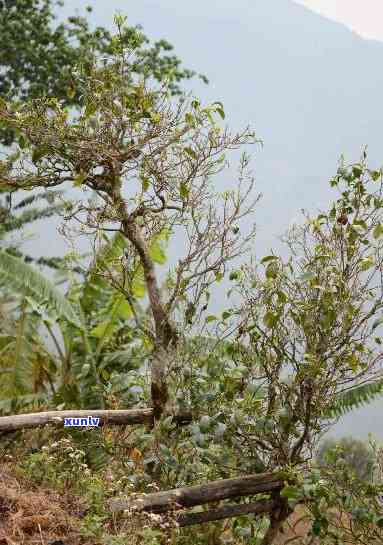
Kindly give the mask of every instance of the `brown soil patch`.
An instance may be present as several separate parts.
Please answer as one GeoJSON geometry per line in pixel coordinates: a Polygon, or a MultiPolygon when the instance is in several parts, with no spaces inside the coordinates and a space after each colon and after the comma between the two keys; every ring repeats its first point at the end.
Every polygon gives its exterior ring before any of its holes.
{"type": "Polygon", "coordinates": [[[16,478],[4,465],[0,465],[0,545],[47,545],[61,540],[63,544],[80,545],[85,545],[85,541],[81,539],[77,529],[82,512],[79,500],[44,489],[35,490],[33,486],[22,479],[16,478]]]}

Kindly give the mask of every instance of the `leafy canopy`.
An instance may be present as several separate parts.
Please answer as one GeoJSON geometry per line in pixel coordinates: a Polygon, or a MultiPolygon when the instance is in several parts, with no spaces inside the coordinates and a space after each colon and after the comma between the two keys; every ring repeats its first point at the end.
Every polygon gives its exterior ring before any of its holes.
{"type": "MultiPolygon", "coordinates": [[[[56,7],[62,6],[64,2],[49,0],[1,0],[0,5],[0,97],[10,100],[26,100],[47,96],[52,96],[64,101],[67,106],[77,106],[79,101],[79,92],[73,85],[72,73],[77,65],[92,62],[95,56],[101,57],[110,55],[115,46],[115,38],[104,26],[92,29],[86,17],[78,16],[71,16],[63,22],[56,24],[56,7]]],[[[134,27],[125,25],[122,31],[121,38],[125,46],[135,49],[136,53],[134,61],[130,65],[130,72],[144,75],[158,81],[169,79],[171,92],[175,94],[181,93],[179,83],[196,75],[194,71],[182,67],[180,58],[170,53],[174,47],[165,40],[160,40],[151,45],[139,26],[134,27]]],[[[8,129],[1,132],[1,140],[3,144],[10,145],[16,134],[8,129]]],[[[201,79],[207,83],[206,77],[199,75],[201,79]]],[[[91,12],[92,8],[88,6],[87,11],[91,12]]]]}

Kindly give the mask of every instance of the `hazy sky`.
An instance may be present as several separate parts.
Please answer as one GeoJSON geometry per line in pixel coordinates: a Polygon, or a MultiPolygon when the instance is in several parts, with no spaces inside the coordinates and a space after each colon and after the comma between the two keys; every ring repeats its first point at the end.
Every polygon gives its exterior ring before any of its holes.
{"type": "MultiPolygon", "coordinates": [[[[383,0],[291,0],[297,3],[303,5],[331,19],[341,22],[365,38],[383,40],[383,0]]],[[[230,0],[195,0],[191,3],[172,0],[147,0],[142,4],[159,6],[165,9],[169,9],[179,13],[186,13],[190,12],[203,14],[207,16],[228,16],[235,17],[238,6],[230,0]]],[[[111,23],[111,15],[117,10],[131,14],[140,13],[141,2],[136,0],[127,1],[123,0],[110,0],[106,2],[102,0],[66,0],[66,6],[68,13],[77,8],[83,9],[89,3],[95,8],[97,23],[101,23],[100,19],[104,18],[104,24],[111,23]]]]}
{"type": "MultiPolygon", "coordinates": [[[[71,15],[77,10],[82,14],[87,3],[95,7],[91,19],[94,24],[113,28],[113,15],[119,11],[128,15],[128,24],[141,23],[146,34],[152,39],[167,38],[175,47],[175,51],[186,66],[206,74],[210,80],[209,86],[190,84],[204,103],[222,99],[230,126],[243,127],[249,122],[266,144],[263,149],[254,151],[257,187],[264,195],[256,215],[258,230],[256,252],[264,256],[271,246],[278,248],[276,238],[293,219],[300,218],[300,208],[315,209],[328,204],[327,181],[334,171],[341,152],[350,158],[358,157],[363,146],[368,144],[370,156],[380,161],[383,156],[381,133],[383,114],[380,106],[383,89],[383,74],[379,68],[383,57],[383,44],[366,41],[348,31],[343,24],[365,38],[383,40],[383,0],[236,0],[194,0],[190,2],[174,0],[67,0],[60,16],[71,15]],[[361,78],[354,79],[355,65],[360,70],[361,78]]],[[[370,431],[383,440],[382,417],[383,403],[382,399],[362,410],[356,411],[344,418],[334,430],[338,434],[351,434],[364,439],[370,431]]],[[[45,254],[56,255],[59,245],[54,229],[45,228],[43,242],[36,242],[33,248],[39,256],[45,241],[45,254]]],[[[224,305],[224,293],[213,304],[224,305]]]]}
{"type": "Polygon", "coordinates": [[[343,23],[362,36],[366,38],[379,40],[383,41],[383,0],[294,0],[298,3],[304,5],[325,16],[343,23]]]}

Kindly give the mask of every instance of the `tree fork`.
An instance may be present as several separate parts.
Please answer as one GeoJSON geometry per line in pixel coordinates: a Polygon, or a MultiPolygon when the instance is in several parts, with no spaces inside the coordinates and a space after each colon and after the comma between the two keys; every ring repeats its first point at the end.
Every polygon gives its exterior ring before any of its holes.
{"type": "Polygon", "coordinates": [[[173,326],[161,300],[161,296],[156,276],[154,263],[150,257],[146,243],[137,225],[131,219],[127,218],[123,223],[123,231],[126,238],[131,242],[138,254],[142,265],[152,313],[155,325],[156,339],[152,360],[151,371],[151,395],[154,414],[154,421],[159,420],[165,410],[168,399],[167,368],[167,351],[176,345],[178,338],[177,331],[173,326]]]}

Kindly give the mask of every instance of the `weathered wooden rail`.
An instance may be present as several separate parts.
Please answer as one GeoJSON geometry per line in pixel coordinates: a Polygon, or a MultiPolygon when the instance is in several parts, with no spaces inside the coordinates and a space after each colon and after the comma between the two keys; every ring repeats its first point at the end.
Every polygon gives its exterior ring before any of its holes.
{"type": "MultiPolygon", "coordinates": [[[[100,425],[122,425],[149,424],[153,422],[153,408],[142,408],[144,409],[120,410],[78,410],[56,411],[50,411],[35,413],[13,415],[0,417],[0,433],[6,433],[22,429],[32,428],[45,425],[64,425],[65,419],[72,418],[85,418],[89,416],[99,418],[100,420],[100,425]]],[[[178,414],[173,417],[179,425],[190,423],[192,418],[190,414],[178,414]]]]}
{"type": "Polygon", "coordinates": [[[284,480],[276,473],[264,473],[229,479],[213,481],[206,484],[187,487],[143,495],[129,499],[111,499],[108,503],[108,511],[113,512],[127,511],[132,512],[148,512],[162,514],[172,510],[176,511],[223,500],[256,495],[262,493],[268,493],[272,495],[272,499],[247,503],[222,506],[211,510],[194,512],[182,512],[175,516],[179,526],[188,526],[251,513],[257,515],[269,513],[278,506],[279,499],[279,491],[284,487],[284,480]]]}
{"type": "MultiPolygon", "coordinates": [[[[263,473],[228,479],[218,480],[201,485],[186,487],[123,499],[110,499],[107,508],[111,513],[117,513],[122,511],[135,512],[148,512],[161,514],[175,510],[175,518],[180,526],[189,526],[246,514],[260,515],[270,513],[277,508],[281,500],[279,493],[284,485],[284,481],[278,473],[263,473]],[[266,494],[271,495],[269,499],[238,504],[225,504],[212,509],[186,512],[186,509],[230,499],[237,499],[258,494],[266,494]]],[[[99,425],[120,425],[153,424],[153,410],[149,408],[128,410],[83,410],[49,411],[0,417],[0,435],[19,430],[47,425],[58,425],[63,426],[65,419],[93,417],[99,419],[99,425]]],[[[180,426],[191,422],[192,418],[190,414],[178,414],[173,417],[180,426]]]]}

